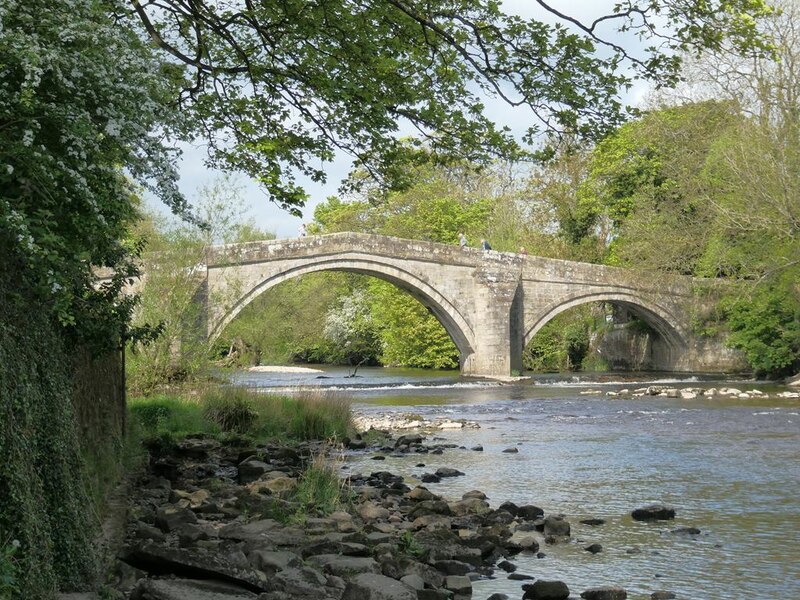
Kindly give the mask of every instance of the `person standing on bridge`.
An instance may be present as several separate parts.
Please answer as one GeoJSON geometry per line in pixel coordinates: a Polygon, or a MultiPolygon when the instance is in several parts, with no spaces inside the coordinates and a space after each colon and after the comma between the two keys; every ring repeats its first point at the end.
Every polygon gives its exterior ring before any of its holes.
{"type": "Polygon", "coordinates": [[[307,235],[306,225],[302,222],[299,228],[299,236],[302,237],[306,237],[307,235]]]}
{"type": "Polygon", "coordinates": [[[464,249],[467,245],[467,238],[463,232],[459,232],[458,234],[459,238],[459,246],[464,249]]]}
{"type": "Polygon", "coordinates": [[[491,246],[487,240],[483,239],[481,239],[481,249],[485,251],[492,250],[491,246]]]}

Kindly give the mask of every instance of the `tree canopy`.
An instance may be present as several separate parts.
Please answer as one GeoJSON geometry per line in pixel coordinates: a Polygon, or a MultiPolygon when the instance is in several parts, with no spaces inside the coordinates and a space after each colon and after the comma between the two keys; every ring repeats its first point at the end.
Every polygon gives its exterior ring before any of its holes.
{"type": "Polygon", "coordinates": [[[537,19],[506,14],[497,0],[288,0],[279,2],[180,0],[129,0],[133,15],[177,68],[181,88],[176,100],[208,140],[212,164],[245,172],[258,180],[270,199],[297,214],[307,197],[294,178],[297,171],[317,181],[326,179],[322,163],[343,150],[378,179],[390,175],[393,162],[406,150],[397,140],[403,123],[423,139],[442,162],[456,157],[478,162],[521,150],[508,129],[498,128],[485,113],[483,101],[488,95],[528,109],[528,141],[542,131],[575,134],[595,140],[617,126],[627,113],[618,95],[638,76],[666,86],[677,82],[680,60],[676,51],[719,47],[728,41],[740,52],[766,51],[769,42],[758,33],[758,20],[771,12],[764,0],[716,0],[705,2],[626,0],[609,7],[609,13],[586,22],[541,0],[534,2],[537,19]]]}

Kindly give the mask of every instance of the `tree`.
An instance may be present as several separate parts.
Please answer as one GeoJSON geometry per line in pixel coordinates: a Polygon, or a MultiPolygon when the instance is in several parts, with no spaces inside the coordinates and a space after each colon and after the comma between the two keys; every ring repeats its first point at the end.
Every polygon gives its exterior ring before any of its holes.
{"type": "Polygon", "coordinates": [[[125,278],[136,271],[127,259],[136,249],[122,241],[136,216],[136,191],[131,176],[180,212],[186,205],[175,184],[177,178],[169,148],[162,143],[164,134],[177,133],[181,125],[167,102],[175,91],[163,74],[165,67],[133,27],[120,27],[110,12],[122,4],[104,0],[53,2],[9,0],[0,5],[0,159],[0,256],[17,274],[20,286],[31,292],[80,342],[108,348],[119,347],[132,303],[119,301],[117,293],[125,278]],[[113,267],[120,273],[111,286],[96,291],[92,267],[113,267]]]}
{"type": "Polygon", "coordinates": [[[715,145],[742,120],[733,104],[726,102],[708,101],[654,111],[637,120],[628,123],[597,145],[591,155],[586,179],[578,189],[578,208],[586,223],[578,235],[593,236],[602,231],[602,241],[607,247],[603,262],[645,269],[696,275],[712,235],[713,207],[705,199],[717,189],[706,176],[706,167],[714,162],[715,145]]]}
{"type": "Polygon", "coordinates": [[[476,162],[520,152],[509,131],[497,128],[485,114],[481,95],[489,95],[528,110],[531,120],[526,139],[533,142],[540,131],[575,134],[595,140],[619,124],[627,112],[617,94],[639,76],[664,86],[677,82],[681,49],[718,48],[728,40],[740,53],[768,50],[768,42],[758,31],[757,22],[771,11],[763,0],[716,0],[705,2],[629,0],[615,4],[609,13],[586,23],[539,0],[535,4],[542,18],[525,19],[503,13],[497,0],[394,0],[253,2],[246,0],[220,2],[169,0],[128,0],[133,10],[127,22],[142,25],[153,41],[183,72],[177,102],[208,140],[212,164],[246,172],[260,182],[270,199],[297,214],[306,197],[292,171],[300,171],[318,182],[326,177],[320,165],[340,150],[356,158],[357,166],[380,178],[392,173],[392,165],[409,152],[397,139],[401,122],[423,135],[436,157],[446,163],[456,157],[476,162]],[[625,48],[618,32],[634,35],[640,41],[625,48]]]}

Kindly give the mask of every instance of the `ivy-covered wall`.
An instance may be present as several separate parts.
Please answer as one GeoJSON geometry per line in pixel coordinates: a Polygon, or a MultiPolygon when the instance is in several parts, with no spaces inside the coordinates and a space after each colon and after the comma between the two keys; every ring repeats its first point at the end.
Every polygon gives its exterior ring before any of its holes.
{"type": "Polygon", "coordinates": [[[57,326],[53,325],[46,310],[15,287],[13,276],[0,267],[0,598],[51,599],[57,590],[81,589],[95,578],[95,561],[92,548],[97,503],[88,490],[102,489],[101,476],[118,471],[102,467],[102,461],[118,462],[119,455],[114,450],[119,444],[124,426],[124,392],[120,357],[97,360],[66,345],[57,326]]]}

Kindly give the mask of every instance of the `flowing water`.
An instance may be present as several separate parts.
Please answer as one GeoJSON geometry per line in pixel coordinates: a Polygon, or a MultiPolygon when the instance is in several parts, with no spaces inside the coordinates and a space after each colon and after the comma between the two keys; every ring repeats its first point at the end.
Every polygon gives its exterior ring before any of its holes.
{"type": "MultiPolygon", "coordinates": [[[[421,474],[447,465],[467,473],[427,487],[452,500],[475,488],[487,493],[494,508],[505,500],[542,507],[548,513],[563,512],[572,525],[572,542],[542,547],[547,557],[519,555],[513,559],[519,573],[567,582],[575,598],[586,588],[602,585],[622,585],[632,599],[647,598],[655,590],[670,590],[686,600],[800,599],[800,399],[716,398],[686,400],[657,397],[610,397],[605,392],[648,384],[605,377],[591,380],[570,377],[543,377],[514,384],[463,381],[457,374],[393,369],[360,369],[358,378],[345,378],[346,370],[325,368],[324,379],[312,374],[239,373],[236,379],[241,383],[280,391],[308,386],[334,389],[353,398],[355,412],[374,415],[411,412],[430,418],[445,417],[478,421],[480,429],[442,432],[436,436],[464,447],[436,455],[389,456],[380,463],[360,454],[346,466],[353,472],[389,471],[403,475],[412,487],[421,474]],[[656,501],[676,506],[677,519],[669,522],[639,523],[629,518],[632,509],[656,501]],[[701,535],[687,537],[669,532],[683,526],[699,527],[701,535]],[[604,518],[607,523],[595,528],[578,523],[585,518],[604,518]],[[595,556],[582,549],[591,543],[602,543],[603,551],[595,556]],[[483,453],[467,449],[481,443],[483,453]],[[519,453],[501,452],[515,446],[519,453]],[[581,394],[590,388],[598,393],[581,394]]],[[[498,591],[520,599],[521,585],[498,570],[495,578],[474,582],[473,598],[482,599],[498,591]]],[[[780,388],[740,381],[701,380],[686,376],[662,376],[677,387],[734,387],[775,392],[780,388]]]]}

